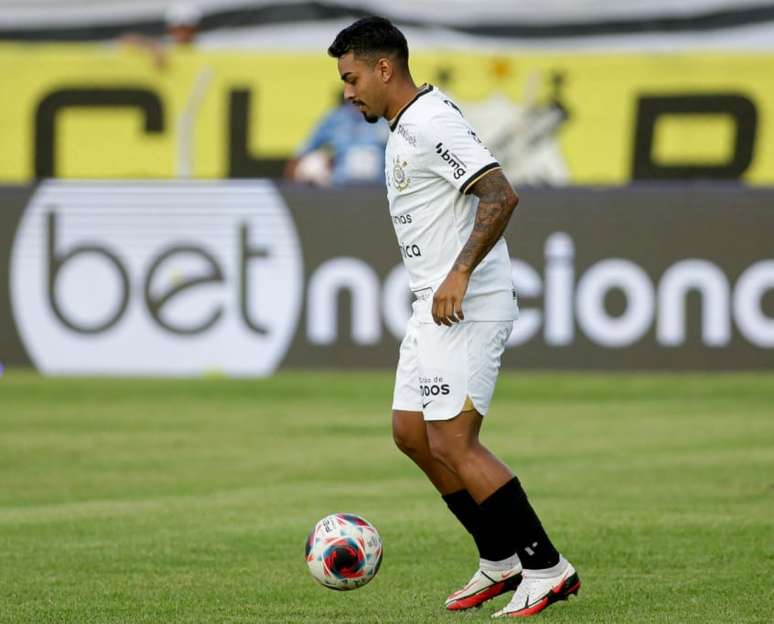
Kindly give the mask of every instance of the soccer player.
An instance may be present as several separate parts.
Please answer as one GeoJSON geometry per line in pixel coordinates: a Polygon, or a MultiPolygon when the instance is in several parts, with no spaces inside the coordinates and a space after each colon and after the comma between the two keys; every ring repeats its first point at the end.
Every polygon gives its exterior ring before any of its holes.
{"type": "Polygon", "coordinates": [[[447,610],[468,609],[515,588],[512,600],[493,617],[532,615],[578,591],[581,582],[573,566],[557,552],[512,471],[479,442],[478,434],[492,397],[502,354],[517,312],[509,252],[502,236],[518,199],[496,161],[449,97],[431,85],[416,86],[409,71],[407,41],[401,32],[386,19],[367,16],[341,31],[327,51],[336,59],[346,98],[371,122],[387,118],[391,132],[386,148],[386,179],[390,213],[415,299],[405,338],[401,343],[392,410],[393,434],[397,446],[414,461],[436,487],[450,509],[475,540],[480,556],[479,567],[465,587],[447,597],[447,610]]]}

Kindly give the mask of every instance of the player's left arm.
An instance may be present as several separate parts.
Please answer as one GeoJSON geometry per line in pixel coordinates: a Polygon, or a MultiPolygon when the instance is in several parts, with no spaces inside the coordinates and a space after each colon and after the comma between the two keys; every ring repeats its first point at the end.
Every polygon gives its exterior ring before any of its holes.
{"type": "Polygon", "coordinates": [[[435,323],[449,326],[463,319],[462,303],[472,272],[492,248],[504,233],[513,211],[519,200],[518,196],[499,168],[488,172],[471,186],[470,192],[479,198],[479,204],[472,232],[456,259],[449,273],[436,292],[433,299],[432,314],[435,323]]]}

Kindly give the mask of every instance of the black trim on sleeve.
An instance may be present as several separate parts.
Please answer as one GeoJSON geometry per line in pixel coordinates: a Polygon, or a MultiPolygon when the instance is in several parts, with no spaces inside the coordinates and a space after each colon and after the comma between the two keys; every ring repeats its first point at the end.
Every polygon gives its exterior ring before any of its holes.
{"type": "Polygon", "coordinates": [[[463,184],[460,189],[460,194],[467,194],[471,187],[474,182],[478,180],[481,176],[489,171],[496,169],[501,167],[500,163],[495,161],[488,164],[483,167],[471,175],[463,184]]]}
{"type": "Polygon", "coordinates": [[[419,90],[412,100],[403,106],[389,125],[391,132],[395,130],[399,122],[401,117],[411,105],[415,103],[420,97],[432,91],[434,87],[431,85],[427,85],[419,90]]]}

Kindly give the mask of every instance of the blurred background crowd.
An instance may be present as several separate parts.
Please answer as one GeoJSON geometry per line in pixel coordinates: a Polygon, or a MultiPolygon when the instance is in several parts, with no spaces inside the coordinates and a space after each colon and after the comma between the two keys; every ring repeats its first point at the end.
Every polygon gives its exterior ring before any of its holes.
{"type": "Polygon", "coordinates": [[[491,146],[515,185],[621,184],[640,179],[738,179],[757,184],[774,181],[774,141],[770,135],[771,54],[774,43],[774,4],[752,0],[551,0],[539,3],[488,2],[481,6],[455,0],[407,1],[190,0],[101,0],[0,0],[0,66],[5,77],[0,116],[0,181],[14,183],[41,177],[117,178],[170,178],[279,177],[322,186],[379,182],[383,175],[384,123],[370,129],[342,103],[334,64],[324,53],[336,32],[359,16],[374,13],[393,19],[408,35],[416,78],[435,84],[454,97],[485,142],[491,146]],[[149,106],[159,111],[158,125],[153,123],[149,106]],[[136,125],[137,114],[145,115],[145,128],[136,125]]]}

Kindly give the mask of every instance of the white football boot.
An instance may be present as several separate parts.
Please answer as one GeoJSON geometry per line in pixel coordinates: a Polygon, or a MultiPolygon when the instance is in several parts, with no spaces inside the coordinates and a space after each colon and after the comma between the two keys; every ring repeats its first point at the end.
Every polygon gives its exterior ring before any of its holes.
{"type": "Polygon", "coordinates": [[[536,570],[524,569],[522,573],[522,579],[511,600],[506,607],[493,614],[492,618],[509,617],[525,617],[537,614],[556,601],[568,599],[570,595],[577,595],[581,582],[576,570],[561,554],[559,563],[555,566],[546,570],[536,570]]]}
{"type": "Polygon", "coordinates": [[[517,562],[513,568],[502,571],[495,571],[479,569],[463,588],[453,593],[446,599],[445,606],[447,610],[462,610],[481,606],[484,602],[509,591],[515,590],[521,580],[522,566],[517,562]]]}

